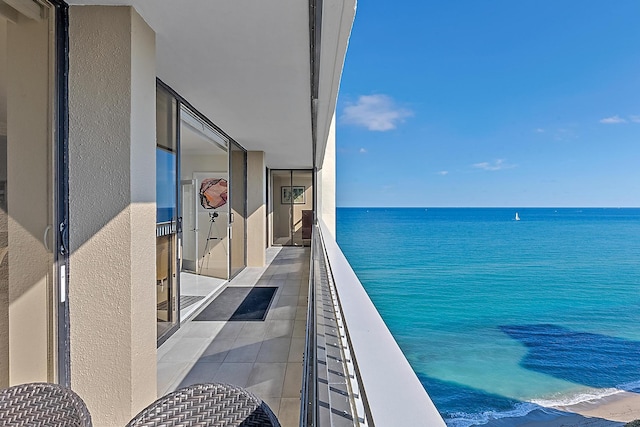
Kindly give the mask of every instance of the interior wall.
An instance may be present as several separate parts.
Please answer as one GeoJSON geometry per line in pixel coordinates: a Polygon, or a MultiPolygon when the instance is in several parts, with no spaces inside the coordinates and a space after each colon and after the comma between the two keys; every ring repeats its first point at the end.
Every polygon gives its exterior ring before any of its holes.
{"type": "MultiPolygon", "coordinates": [[[[196,260],[197,272],[204,275],[220,278],[228,279],[228,260],[229,242],[227,228],[229,207],[228,203],[214,211],[219,215],[211,222],[210,212],[199,207],[197,182],[194,188],[194,201],[196,205],[197,227],[197,249],[198,259],[196,260]],[[207,240],[210,236],[212,239],[207,244],[207,240]]],[[[227,153],[211,154],[181,152],[181,180],[194,180],[194,173],[207,172],[216,172],[216,177],[221,173],[226,175],[228,180],[228,158],[227,153]]],[[[195,255],[195,251],[190,248],[185,248],[182,256],[195,255]]]]}

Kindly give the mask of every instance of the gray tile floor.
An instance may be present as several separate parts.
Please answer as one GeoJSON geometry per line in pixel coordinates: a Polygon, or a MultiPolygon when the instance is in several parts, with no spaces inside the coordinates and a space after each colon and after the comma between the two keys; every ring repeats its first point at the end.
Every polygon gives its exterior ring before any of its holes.
{"type": "Polygon", "coordinates": [[[188,321],[158,349],[158,396],[163,395],[178,388],[197,383],[208,382],[226,382],[246,388],[264,400],[277,415],[283,427],[299,426],[299,414],[306,318],[309,271],[309,248],[293,247],[267,249],[267,266],[263,268],[247,268],[230,282],[227,286],[278,286],[277,292],[264,322],[188,321]]]}

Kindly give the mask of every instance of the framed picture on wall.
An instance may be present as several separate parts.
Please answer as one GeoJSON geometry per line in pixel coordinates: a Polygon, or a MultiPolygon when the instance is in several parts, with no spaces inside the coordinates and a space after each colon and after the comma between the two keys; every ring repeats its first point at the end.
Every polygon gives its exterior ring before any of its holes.
{"type": "Polygon", "coordinates": [[[293,202],[293,204],[306,204],[305,195],[306,186],[281,186],[281,204],[289,204],[293,202]]]}
{"type": "Polygon", "coordinates": [[[215,209],[223,208],[227,203],[228,197],[228,174],[225,172],[194,172],[193,176],[195,180],[196,186],[195,190],[198,209],[200,211],[212,211],[215,209]]]}

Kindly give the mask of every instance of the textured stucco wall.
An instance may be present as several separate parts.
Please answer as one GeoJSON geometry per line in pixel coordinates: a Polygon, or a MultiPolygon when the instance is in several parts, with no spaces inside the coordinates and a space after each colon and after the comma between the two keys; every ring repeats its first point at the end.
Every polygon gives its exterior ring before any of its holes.
{"type": "Polygon", "coordinates": [[[336,153],[335,149],[336,143],[335,114],[334,114],[331,123],[325,148],[325,152],[322,166],[318,173],[318,216],[322,218],[327,228],[335,238],[336,232],[336,153]]]}
{"type": "Polygon", "coordinates": [[[264,152],[260,151],[247,151],[247,262],[248,266],[257,267],[264,266],[265,262],[266,232],[266,169],[264,152]]]}
{"type": "Polygon", "coordinates": [[[155,35],[132,7],[75,6],[70,8],[69,174],[70,220],[69,296],[70,318],[71,372],[72,387],[86,400],[96,426],[121,425],[156,398],[155,201],[155,35]]]}

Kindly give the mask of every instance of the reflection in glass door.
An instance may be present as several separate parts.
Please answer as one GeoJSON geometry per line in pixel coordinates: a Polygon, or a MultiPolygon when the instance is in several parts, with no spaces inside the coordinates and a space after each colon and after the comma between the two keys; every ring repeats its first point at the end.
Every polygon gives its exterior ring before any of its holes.
{"type": "Polygon", "coordinates": [[[156,221],[156,270],[157,336],[160,341],[178,327],[179,321],[178,311],[179,305],[177,298],[179,283],[179,277],[177,270],[178,220],[177,215],[177,170],[178,166],[176,125],[177,121],[177,101],[167,92],[158,86],[156,99],[157,107],[156,128],[157,136],[156,161],[156,202],[157,206],[156,221]]]}
{"type": "Polygon", "coordinates": [[[53,165],[57,155],[53,125],[56,121],[54,77],[55,73],[55,8],[44,2],[31,2],[29,17],[22,8],[13,9],[9,2],[1,2],[0,15],[0,388],[20,383],[66,381],[56,375],[56,333],[57,301],[65,302],[54,285],[54,259],[59,243],[56,232],[59,228],[55,212],[57,200],[54,190],[56,183],[56,170],[53,165]]]}

